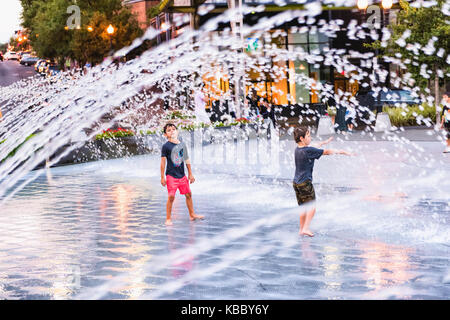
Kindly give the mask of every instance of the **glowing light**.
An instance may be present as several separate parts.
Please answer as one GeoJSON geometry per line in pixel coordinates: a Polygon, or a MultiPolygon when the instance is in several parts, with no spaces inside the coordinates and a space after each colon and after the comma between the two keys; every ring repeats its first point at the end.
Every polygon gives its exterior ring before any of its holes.
{"type": "Polygon", "coordinates": [[[112,34],[115,32],[115,28],[110,24],[107,29],[107,31],[106,29],[107,33],[111,35],[112,34]]]}
{"type": "Polygon", "coordinates": [[[368,0],[357,0],[357,6],[359,10],[366,10],[368,6],[368,0]]]}
{"type": "Polygon", "coordinates": [[[391,9],[393,4],[393,0],[382,0],[382,7],[387,10],[387,9],[391,9]]]}
{"type": "Polygon", "coordinates": [[[216,75],[216,83],[219,84],[222,77],[222,74],[220,70],[217,70],[216,75]]]}
{"type": "Polygon", "coordinates": [[[90,33],[91,32],[93,31],[93,27],[92,26],[88,26],[87,29],[90,33]]]}

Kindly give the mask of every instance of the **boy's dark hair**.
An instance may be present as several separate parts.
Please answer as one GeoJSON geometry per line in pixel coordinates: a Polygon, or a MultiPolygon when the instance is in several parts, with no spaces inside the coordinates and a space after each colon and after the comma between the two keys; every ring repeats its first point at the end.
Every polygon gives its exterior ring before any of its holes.
{"type": "Polygon", "coordinates": [[[165,125],[163,129],[163,133],[165,134],[168,127],[175,127],[173,128],[177,129],[176,125],[172,123],[169,123],[165,124],[165,125]]]}
{"type": "Polygon", "coordinates": [[[450,91],[447,91],[443,94],[445,95],[449,97],[450,97],[450,91]]]}
{"type": "Polygon", "coordinates": [[[297,127],[294,131],[294,139],[296,143],[300,142],[300,138],[305,138],[306,135],[309,130],[309,128],[305,126],[300,126],[302,127],[297,127]]]}

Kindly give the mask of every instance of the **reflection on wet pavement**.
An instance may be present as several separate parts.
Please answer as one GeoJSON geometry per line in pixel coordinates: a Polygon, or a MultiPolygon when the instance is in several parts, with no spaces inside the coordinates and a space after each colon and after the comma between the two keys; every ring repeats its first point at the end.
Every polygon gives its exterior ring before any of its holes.
{"type": "MultiPolygon", "coordinates": [[[[234,175],[230,172],[218,173],[208,171],[205,166],[195,171],[197,182],[192,185],[194,204],[197,212],[206,216],[204,221],[190,222],[184,198],[178,196],[173,208],[173,227],[164,227],[166,192],[159,184],[157,156],[148,156],[56,168],[42,172],[41,176],[17,194],[2,208],[0,218],[0,298],[17,299],[58,299],[83,298],[124,299],[155,298],[180,299],[448,299],[450,291],[448,280],[449,250],[448,243],[449,203],[444,199],[427,191],[432,185],[420,185],[425,196],[417,197],[417,188],[405,188],[402,194],[389,193],[384,189],[389,177],[367,173],[381,184],[363,185],[363,177],[354,178],[352,184],[344,183],[340,174],[335,175],[322,164],[316,168],[318,202],[318,212],[313,224],[316,235],[313,239],[298,238],[298,211],[289,182],[292,166],[272,180],[255,172],[248,172],[254,179],[234,175]],[[368,192],[379,188],[380,194],[368,192]]],[[[326,165],[338,163],[327,159],[326,165]]]]}

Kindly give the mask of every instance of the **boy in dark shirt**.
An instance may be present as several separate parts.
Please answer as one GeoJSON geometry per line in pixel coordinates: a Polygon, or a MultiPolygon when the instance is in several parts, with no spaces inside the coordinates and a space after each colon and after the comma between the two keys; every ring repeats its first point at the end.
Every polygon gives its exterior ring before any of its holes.
{"type": "MultiPolygon", "coordinates": [[[[315,160],[320,158],[323,155],[339,154],[348,155],[352,155],[344,150],[321,149],[309,146],[311,142],[310,130],[306,127],[299,127],[294,130],[294,138],[297,144],[297,147],[295,151],[295,162],[296,168],[293,183],[293,187],[296,193],[297,201],[299,206],[306,204],[302,209],[300,217],[300,229],[299,234],[313,237],[314,235],[308,228],[316,210],[315,205],[315,193],[312,181],[312,174],[315,160]]],[[[330,142],[332,138],[331,138],[326,141],[319,144],[319,147],[330,142]]]]}
{"type": "Polygon", "coordinates": [[[178,140],[178,132],[176,126],[173,124],[169,123],[164,126],[164,134],[168,140],[162,147],[161,156],[161,185],[166,186],[167,184],[168,195],[168,199],[166,207],[166,225],[172,225],[171,216],[172,207],[177,189],[179,189],[181,194],[185,195],[186,199],[186,204],[188,208],[191,221],[198,219],[202,219],[205,217],[195,214],[193,206],[192,195],[189,183],[194,183],[195,179],[191,171],[191,167],[186,145],[178,140]],[[189,180],[185,175],[184,166],[185,161],[188,170],[189,180]]]}

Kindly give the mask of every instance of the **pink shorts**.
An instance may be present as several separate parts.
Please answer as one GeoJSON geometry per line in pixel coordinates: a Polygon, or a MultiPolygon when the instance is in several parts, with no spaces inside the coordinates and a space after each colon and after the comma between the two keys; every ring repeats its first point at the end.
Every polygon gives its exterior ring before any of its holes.
{"type": "Polygon", "coordinates": [[[167,188],[169,196],[173,196],[177,193],[176,192],[178,188],[180,192],[180,194],[185,195],[183,194],[191,193],[191,191],[188,179],[185,175],[183,178],[178,179],[173,177],[167,174],[166,178],[167,188]]]}

